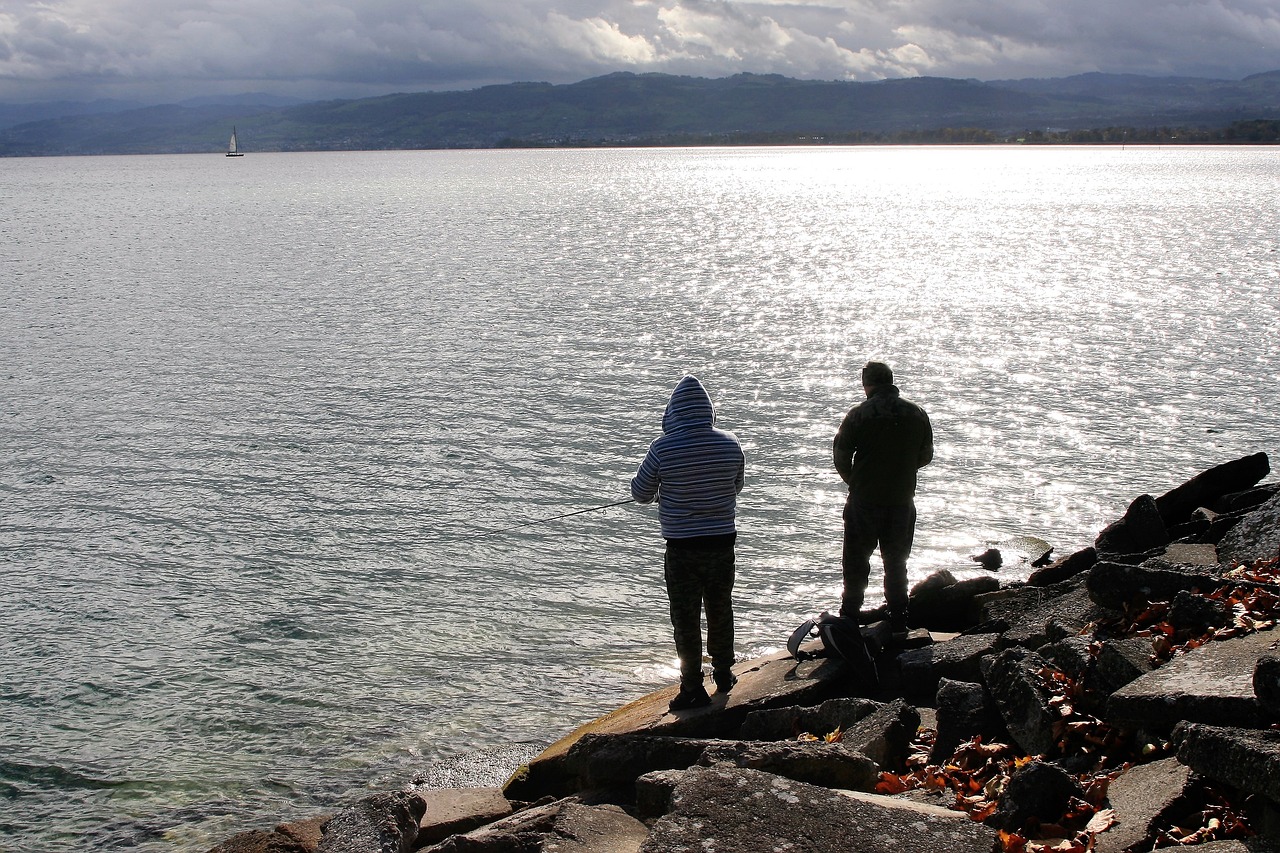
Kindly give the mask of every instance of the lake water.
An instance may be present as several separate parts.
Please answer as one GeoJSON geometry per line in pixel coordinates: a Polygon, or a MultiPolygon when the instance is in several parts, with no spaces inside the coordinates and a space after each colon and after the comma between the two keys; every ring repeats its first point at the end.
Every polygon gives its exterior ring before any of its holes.
{"type": "Polygon", "coordinates": [[[858,368],[870,357],[891,363],[904,393],[931,413],[937,460],[922,473],[913,579],[940,568],[975,574],[969,555],[1029,534],[1065,553],[1085,545],[1139,493],[1160,493],[1205,468],[1255,451],[1280,451],[1280,151],[1274,148],[1022,148],[996,147],[417,152],[0,160],[0,660],[0,851],[202,851],[234,832],[319,813],[457,761],[496,772],[586,720],[675,680],[655,510],[619,502],[681,374],[696,372],[747,449],[748,481],[740,503],[738,653],[774,651],[799,621],[838,602],[842,487],[831,471],[829,443],[843,413],[859,398],[858,368]]]}

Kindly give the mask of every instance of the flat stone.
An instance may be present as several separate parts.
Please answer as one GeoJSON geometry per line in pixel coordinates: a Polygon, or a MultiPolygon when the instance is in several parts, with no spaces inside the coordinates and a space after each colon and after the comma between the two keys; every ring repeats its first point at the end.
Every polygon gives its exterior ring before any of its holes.
{"type": "Polygon", "coordinates": [[[1094,688],[1104,693],[1111,693],[1154,669],[1155,665],[1151,661],[1153,649],[1150,639],[1136,638],[1123,638],[1104,641],[1101,646],[1094,665],[1092,683],[1094,688]]]}
{"type": "Polygon", "coordinates": [[[1117,823],[1096,836],[1095,853],[1120,853],[1137,847],[1151,832],[1153,823],[1181,796],[1192,771],[1173,757],[1147,764],[1133,767],[1111,783],[1108,790],[1108,805],[1114,812],[1117,823]]]}
{"type": "Polygon", "coordinates": [[[569,748],[587,733],[627,733],[714,738],[736,737],[744,719],[752,711],[796,705],[816,705],[827,699],[849,694],[851,690],[850,669],[841,661],[827,658],[798,662],[784,652],[736,665],[733,669],[739,681],[730,694],[714,693],[711,705],[671,714],[666,706],[679,690],[673,685],[641,698],[578,728],[554,743],[514,774],[504,787],[504,792],[510,800],[535,801],[547,795],[564,796],[573,792],[573,774],[563,764],[569,748]]]}
{"type": "Polygon", "coordinates": [[[969,682],[981,681],[981,658],[995,651],[1000,638],[997,634],[959,635],[951,640],[898,654],[898,662],[902,677],[902,686],[908,698],[932,705],[941,679],[969,682]]]}
{"type": "Polygon", "coordinates": [[[436,843],[451,835],[465,833],[484,825],[506,817],[514,811],[512,805],[505,797],[499,787],[478,787],[472,788],[430,789],[416,791],[425,804],[424,816],[420,819],[417,844],[420,846],[436,843]]]}
{"type": "Polygon", "coordinates": [[[1173,563],[1188,565],[1216,566],[1218,562],[1217,548],[1212,544],[1197,544],[1175,543],[1166,547],[1161,555],[1166,560],[1173,563]]]}
{"type": "Polygon", "coordinates": [[[779,851],[830,853],[855,850],[862,853],[990,853],[996,840],[994,831],[971,821],[962,813],[933,809],[873,795],[849,796],[827,789],[748,769],[719,766],[687,770],[673,793],[671,812],[653,823],[649,840],[640,848],[647,853],[672,853],[676,851],[732,851],[736,853],[775,853],[779,851]]]}
{"type": "Polygon", "coordinates": [[[698,763],[704,766],[725,764],[762,771],[799,782],[851,790],[872,790],[878,780],[880,767],[871,759],[842,742],[828,743],[824,741],[722,741],[704,751],[698,763]]]}
{"type": "Polygon", "coordinates": [[[1208,643],[1168,662],[1161,667],[1134,680],[1111,695],[1107,702],[1106,719],[1113,724],[1170,728],[1182,720],[1255,728],[1267,725],[1270,720],[1255,697],[1253,675],[1257,660],[1273,651],[1280,640],[1280,631],[1259,631],[1245,636],[1208,643]]]}

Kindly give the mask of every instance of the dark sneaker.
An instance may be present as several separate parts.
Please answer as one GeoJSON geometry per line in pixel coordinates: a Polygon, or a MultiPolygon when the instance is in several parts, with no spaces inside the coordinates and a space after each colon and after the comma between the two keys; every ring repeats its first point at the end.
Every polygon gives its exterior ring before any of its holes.
{"type": "Polygon", "coordinates": [[[669,702],[669,711],[677,711],[709,705],[711,700],[704,687],[700,685],[695,688],[681,688],[680,692],[669,702]]]}
{"type": "Polygon", "coordinates": [[[713,679],[718,692],[729,692],[737,682],[736,676],[729,670],[718,670],[713,672],[713,679]]]}

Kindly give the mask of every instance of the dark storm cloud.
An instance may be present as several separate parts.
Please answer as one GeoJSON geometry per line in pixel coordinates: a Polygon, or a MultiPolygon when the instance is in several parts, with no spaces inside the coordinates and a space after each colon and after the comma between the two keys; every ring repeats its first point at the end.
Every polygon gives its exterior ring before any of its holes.
{"type": "Polygon", "coordinates": [[[459,88],[519,80],[566,82],[620,69],[718,76],[746,71],[814,78],[863,80],[920,75],[991,78],[1064,75],[1088,71],[1235,77],[1280,67],[1280,9],[1264,0],[1083,0],[789,0],[592,0],[474,0],[271,0],[0,0],[0,99],[25,100],[55,96],[178,97],[216,92],[269,91],[319,97],[421,89],[459,88]]]}

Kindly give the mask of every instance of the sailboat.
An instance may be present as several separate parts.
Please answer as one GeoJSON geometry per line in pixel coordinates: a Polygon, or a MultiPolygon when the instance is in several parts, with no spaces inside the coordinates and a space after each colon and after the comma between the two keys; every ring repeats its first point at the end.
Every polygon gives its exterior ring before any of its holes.
{"type": "Polygon", "coordinates": [[[228,150],[226,154],[227,157],[239,157],[244,155],[238,151],[238,145],[235,127],[233,126],[232,134],[229,141],[228,150]]]}

